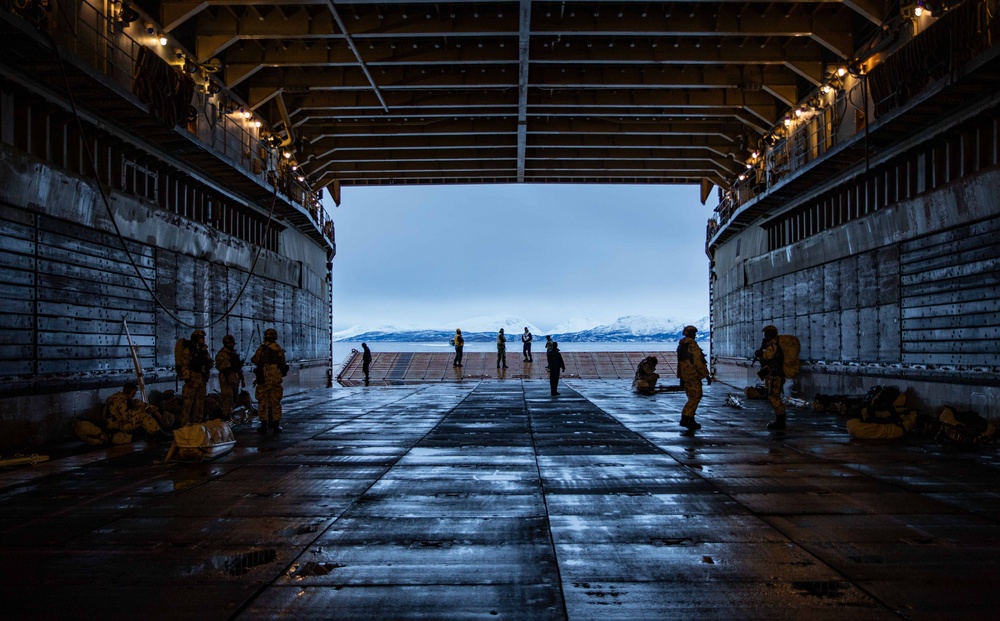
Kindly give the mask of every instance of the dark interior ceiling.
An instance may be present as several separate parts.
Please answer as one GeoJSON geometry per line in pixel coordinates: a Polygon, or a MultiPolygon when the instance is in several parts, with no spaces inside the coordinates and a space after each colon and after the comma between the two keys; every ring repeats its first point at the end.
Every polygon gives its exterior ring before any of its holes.
{"type": "Polygon", "coordinates": [[[505,182],[723,184],[742,168],[748,149],[837,66],[850,60],[857,47],[879,33],[900,5],[877,0],[773,2],[502,2],[456,1],[447,3],[377,2],[335,2],[331,0],[227,0],[147,2],[140,4],[204,64],[216,57],[223,67],[215,76],[279,131],[294,133],[295,158],[313,186],[406,183],[472,183],[505,182]]]}

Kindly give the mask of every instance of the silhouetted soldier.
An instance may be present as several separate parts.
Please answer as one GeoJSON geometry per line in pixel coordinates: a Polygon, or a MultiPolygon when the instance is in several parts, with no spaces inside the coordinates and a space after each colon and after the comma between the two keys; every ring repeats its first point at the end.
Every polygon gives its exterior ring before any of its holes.
{"type": "Polygon", "coordinates": [[[453,340],[455,351],[455,358],[453,363],[453,367],[459,367],[463,366],[462,363],[464,343],[464,339],[462,336],[461,329],[456,329],[456,334],[453,340]]]}
{"type": "Polygon", "coordinates": [[[364,376],[364,380],[366,387],[369,383],[369,374],[372,357],[371,352],[366,343],[361,344],[363,350],[362,361],[362,369],[364,376]]]}
{"type": "Polygon", "coordinates": [[[551,340],[551,347],[548,347],[547,358],[550,380],[551,396],[559,396],[557,389],[560,373],[560,371],[565,371],[565,365],[563,359],[559,350],[557,342],[551,340]]]}
{"type": "Polygon", "coordinates": [[[499,331],[497,338],[497,368],[507,368],[505,355],[506,347],[506,339],[503,327],[499,331]]]}

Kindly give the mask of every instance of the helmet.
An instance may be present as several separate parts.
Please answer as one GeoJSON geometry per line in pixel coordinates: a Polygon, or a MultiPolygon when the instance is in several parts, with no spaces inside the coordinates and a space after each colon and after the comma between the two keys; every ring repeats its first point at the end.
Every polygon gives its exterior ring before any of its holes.
{"type": "Polygon", "coordinates": [[[649,356],[648,358],[651,363],[655,366],[658,364],[658,360],[657,357],[653,356],[649,356]]]}
{"type": "Polygon", "coordinates": [[[200,329],[195,329],[191,334],[191,340],[205,339],[206,333],[200,329]]]}
{"type": "Polygon", "coordinates": [[[265,330],[264,335],[264,339],[267,341],[276,341],[277,337],[277,333],[275,329],[271,328],[265,330]]]}
{"type": "Polygon", "coordinates": [[[774,337],[772,336],[777,336],[779,331],[777,327],[773,325],[767,325],[762,330],[765,336],[774,337]]]}
{"type": "Polygon", "coordinates": [[[223,344],[226,345],[235,345],[235,339],[232,335],[228,334],[223,337],[223,344]]]}
{"type": "Polygon", "coordinates": [[[694,326],[689,325],[684,327],[682,332],[684,336],[694,338],[699,330],[694,326]]]}

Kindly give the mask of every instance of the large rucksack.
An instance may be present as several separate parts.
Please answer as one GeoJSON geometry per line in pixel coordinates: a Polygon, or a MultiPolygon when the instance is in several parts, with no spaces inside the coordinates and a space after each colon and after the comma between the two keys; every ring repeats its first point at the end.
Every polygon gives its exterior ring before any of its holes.
{"type": "Polygon", "coordinates": [[[183,337],[176,340],[174,351],[175,371],[180,378],[184,375],[185,369],[184,370],[186,353],[189,348],[189,340],[183,337]]]}
{"type": "Polygon", "coordinates": [[[783,357],[783,373],[786,378],[794,378],[799,376],[800,372],[800,366],[799,355],[801,347],[799,339],[792,335],[778,335],[778,347],[781,349],[783,357]]]}
{"type": "Polygon", "coordinates": [[[973,411],[961,411],[946,405],[941,411],[939,417],[940,424],[939,437],[957,444],[984,444],[991,445],[995,442],[996,428],[990,421],[973,411]]]}
{"type": "Polygon", "coordinates": [[[231,450],[235,444],[235,438],[229,425],[223,420],[209,420],[201,423],[193,423],[174,430],[173,437],[173,443],[164,462],[168,461],[173,457],[184,460],[201,460],[218,456],[231,450]]]}

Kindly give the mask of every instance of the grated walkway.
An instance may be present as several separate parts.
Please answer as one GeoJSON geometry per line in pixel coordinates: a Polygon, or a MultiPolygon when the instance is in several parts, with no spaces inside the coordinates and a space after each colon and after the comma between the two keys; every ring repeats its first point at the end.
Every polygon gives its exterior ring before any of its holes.
{"type": "Polygon", "coordinates": [[[314,391],[286,399],[285,432],[277,437],[239,429],[235,452],[211,462],[155,465],[167,448],[135,446],[0,472],[0,595],[5,619],[473,619],[995,619],[1000,596],[994,586],[1000,565],[1000,462],[995,451],[957,452],[933,443],[865,444],[850,442],[836,415],[793,410],[784,435],[762,430],[770,415],[765,402],[749,402],[743,410],[724,407],[727,386],[707,387],[697,434],[682,433],[676,425],[684,395],[667,393],[644,399],[630,394],[627,381],[574,381],[561,387],[562,397],[550,398],[546,381],[493,381],[314,391]]]}

